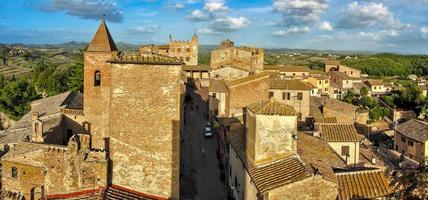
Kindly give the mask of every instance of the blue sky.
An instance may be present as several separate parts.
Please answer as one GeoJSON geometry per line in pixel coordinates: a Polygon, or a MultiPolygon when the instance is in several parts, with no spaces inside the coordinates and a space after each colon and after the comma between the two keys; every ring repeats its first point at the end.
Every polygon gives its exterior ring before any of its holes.
{"type": "Polygon", "coordinates": [[[158,43],[166,43],[170,33],[175,39],[188,40],[196,31],[200,37],[201,44],[217,44],[222,40],[228,38],[233,40],[239,45],[247,45],[271,48],[299,48],[341,50],[354,50],[428,54],[428,0],[0,0],[0,43],[30,43],[34,44],[49,43],[53,44],[74,41],[89,42],[104,14],[115,41],[137,44],[158,43]]]}

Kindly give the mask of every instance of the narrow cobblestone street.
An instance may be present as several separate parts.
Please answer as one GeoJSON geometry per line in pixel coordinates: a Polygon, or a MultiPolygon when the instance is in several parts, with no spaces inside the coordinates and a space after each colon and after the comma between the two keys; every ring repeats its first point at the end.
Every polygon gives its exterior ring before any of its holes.
{"type": "Polygon", "coordinates": [[[217,145],[216,135],[206,139],[203,134],[203,130],[207,123],[207,106],[203,99],[199,94],[206,97],[208,91],[198,91],[198,95],[188,86],[188,93],[192,98],[192,102],[185,105],[185,123],[184,131],[181,136],[182,143],[181,146],[181,199],[214,200],[225,199],[225,187],[221,179],[221,173],[216,153],[217,145]],[[202,152],[202,148],[206,151],[205,156],[202,152]]]}

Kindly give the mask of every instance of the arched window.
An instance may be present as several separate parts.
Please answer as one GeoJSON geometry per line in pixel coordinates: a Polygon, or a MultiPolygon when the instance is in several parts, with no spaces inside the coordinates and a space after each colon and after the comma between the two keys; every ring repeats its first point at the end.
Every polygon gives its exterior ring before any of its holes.
{"type": "Polygon", "coordinates": [[[101,73],[100,71],[96,71],[94,75],[94,86],[100,86],[101,84],[101,73]]]}
{"type": "Polygon", "coordinates": [[[18,178],[18,169],[16,167],[12,167],[11,170],[11,177],[14,178],[18,178]]]}

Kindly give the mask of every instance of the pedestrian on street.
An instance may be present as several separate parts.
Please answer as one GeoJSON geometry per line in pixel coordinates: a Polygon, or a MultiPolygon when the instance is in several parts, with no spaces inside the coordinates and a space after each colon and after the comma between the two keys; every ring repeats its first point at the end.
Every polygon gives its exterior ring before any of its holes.
{"type": "Polygon", "coordinates": [[[204,158],[206,153],[206,149],[204,148],[202,148],[201,151],[201,157],[204,158]]]}

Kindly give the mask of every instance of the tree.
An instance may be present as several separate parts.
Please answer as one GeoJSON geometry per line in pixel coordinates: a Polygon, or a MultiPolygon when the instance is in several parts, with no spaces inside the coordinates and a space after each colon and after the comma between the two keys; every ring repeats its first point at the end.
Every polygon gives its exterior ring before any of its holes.
{"type": "Polygon", "coordinates": [[[368,88],[364,86],[365,87],[362,87],[360,91],[360,95],[364,97],[368,95],[368,88]]]}
{"type": "Polygon", "coordinates": [[[408,171],[401,171],[401,174],[394,179],[391,184],[392,184],[397,192],[396,195],[404,199],[423,199],[428,196],[428,169],[427,162],[425,159],[416,170],[408,171]]]}

